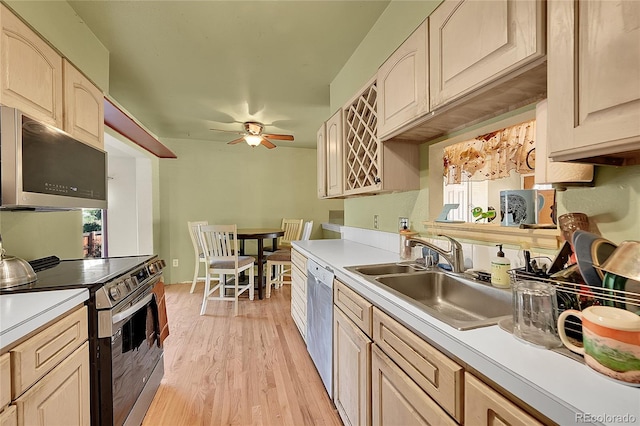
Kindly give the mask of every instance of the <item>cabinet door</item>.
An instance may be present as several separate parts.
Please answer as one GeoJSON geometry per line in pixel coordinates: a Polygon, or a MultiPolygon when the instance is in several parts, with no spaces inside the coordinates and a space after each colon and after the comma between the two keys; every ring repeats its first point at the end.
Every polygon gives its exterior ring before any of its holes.
{"type": "Polygon", "coordinates": [[[303,338],[306,342],[306,320],[307,316],[306,307],[307,302],[306,287],[307,276],[300,270],[296,264],[292,264],[291,287],[291,315],[303,338]]]}
{"type": "Polygon", "coordinates": [[[104,149],[104,97],[102,92],[71,64],[66,59],[63,63],[64,87],[64,130],[78,139],[101,149],[104,149]]]}
{"type": "Polygon", "coordinates": [[[530,0],[508,0],[486,1],[462,0],[446,0],[429,16],[430,70],[430,105],[432,109],[444,104],[496,79],[536,58],[542,57],[545,52],[543,1],[530,0]]]}
{"type": "Polygon", "coordinates": [[[463,377],[463,368],[426,342],[420,337],[395,320],[378,309],[374,308],[373,327],[373,340],[398,366],[404,370],[415,383],[458,421],[462,421],[463,377]]]}
{"type": "Polygon", "coordinates": [[[640,152],[640,16],[640,1],[589,1],[577,2],[554,0],[549,2],[549,36],[548,75],[549,141],[550,155],[555,161],[583,159],[635,150],[640,152]]]}
{"type": "Polygon", "coordinates": [[[534,418],[494,390],[470,374],[465,372],[465,423],[469,425],[486,426],[536,426],[543,425],[534,418]]]}
{"type": "Polygon", "coordinates": [[[426,19],[385,62],[379,69],[377,75],[378,97],[377,109],[378,113],[378,122],[377,133],[380,140],[386,139],[396,130],[429,111],[428,99],[429,95],[428,45],[427,34],[428,21],[426,19]]]}
{"type": "Polygon", "coordinates": [[[89,402],[89,357],[88,342],[86,342],[15,401],[18,411],[18,424],[31,426],[60,425],[90,425],[89,402]]]}
{"type": "Polygon", "coordinates": [[[452,419],[404,372],[374,344],[371,349],[372,355],[372,425],[377,426],[400,425],[406,426],[417,425],[456,425],[457,423],[452,419]]]}
{"type": "Polygon", "coordinates": [[[334,305],[334,336],[333,349],[334,369],[333,373],[334,381],[334,403],[345,425],[355,425],[366,426],[371,424],[371,382],[370,378],[371,354],[371,341],[360,329],[347,318],[338,307],[334,305]]]}
{"type": "Polygon", "coordinates": [[[326,169],[327,165],[326,158],[326,127],[324,122],[317,133],[317,194],[318,198],[326,198],[327,194],[327,176],[326,169]]]}
{"type": "Polygon", "coordinates": [[[0,358],[0,409],[5,406],[9,404],[11,400],[11,378],[10,357],[10,353],[4,353],[0,358]]]}
{"type": "Polygon", "coordinates": [[[18,423],[17,418],[17,410],[15,405],[10,405],[2,411],[0,411],[0,426],[17,426],[18,423]]]}
{"type": "Polygon", "coordinates": [[[62,104],[63,96],[62,57],[7,8],[0,4],[0,22],[1,28],[0,51],[0,104],[17,108],[34,118],[53,125],[58,128],[63,128],[63,117],[62,104]]]}
{"type": "Polygon", "coordinates": [[[343,192],[343,140],[342,117],[342,109],[339,109],[326,123],[327,160],[327,196],[340,196],[343,192]]]}

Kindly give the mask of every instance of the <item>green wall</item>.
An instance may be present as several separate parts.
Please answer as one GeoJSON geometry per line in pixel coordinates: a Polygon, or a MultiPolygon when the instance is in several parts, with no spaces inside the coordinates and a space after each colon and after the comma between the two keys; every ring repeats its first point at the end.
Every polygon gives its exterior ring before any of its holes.
{"type": "MultiPolygon", "coordinates": [[[[178,155],[176,160],[160,160],[161,254],[171,266],[173,259],[179,259],[179,267],[168,267],[166,281],[170,283],[191,281],[193,274],[194,254],[188,232],[187,222],[203,220],[219,224],[237,224],[240,228],[271,227],[279,228],[283,217],[314,220],[312,239],[322,238],[321,223],[329,220],[329,210],[342,210],[342,200],[319,200],[316,195],[316,150],[284,147],[268,150],[261,147],[252,148],[245,144],[230,146],[223,142],[201,141],[174,139],[162,139],[164,143],[178,155]]],[[[247,246],[247,252],[256,253],[255,242],[247,246]]]]}
{"type": "MultiPolygon", "coordinates": [[[[558,214],[574,211],[587,213],[602,235],[616,242],[628,239],[640,240],[640,166],[622,168],[596,167],[595,186],[590,188],[572,188],[558,194],[558,214]]],[[[335,111],[361,87],[375,73],[377,68],[441,1],[412,2],[392,1],[389,6],[331,84],[331,111],[335,111]]],[[[409,217],[413,230],[424,231],[423,221],[435,219],[428,215],[429,208],[428,161],[428,143],[420,146],[420,190],[416,191],[346,199],[344,203],[345,215],[345,225],[374,230],[373,216],[378,215],[379,230],[391,232],[398,231],[398,217],[409,217]]],[[[473,126],[479,127],[535,107],[531,105],[473,126]]],[[[446,137],[469,131],[471,127],[446,137]]],[[[435,143],[445,138],[440,138],[431,142],[435,143]]]]}

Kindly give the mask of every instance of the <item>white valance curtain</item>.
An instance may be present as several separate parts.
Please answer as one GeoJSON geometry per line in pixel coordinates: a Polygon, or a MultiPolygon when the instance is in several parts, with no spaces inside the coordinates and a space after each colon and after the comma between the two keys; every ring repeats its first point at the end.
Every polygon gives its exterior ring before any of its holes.
{"type": "Polygon", "coordinates": [[[480,136],[474,139],[449,146],[444,149],[444,177],[447,184],[460,183],[463,171],[472,180],[490,180],[508,177],[512,169],[520,173],[531,173],[535,166],[535,119],[480,136]]]}

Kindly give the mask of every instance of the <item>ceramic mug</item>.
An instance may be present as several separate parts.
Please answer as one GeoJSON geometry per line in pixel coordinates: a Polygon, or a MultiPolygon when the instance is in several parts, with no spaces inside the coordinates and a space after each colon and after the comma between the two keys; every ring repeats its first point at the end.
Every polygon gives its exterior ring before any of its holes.
{"type": "Polygon", "coordinates": [[[592,306],[581,311],[573,310],[566,310],[558,317],[558,334],[563,344],[572,351],[584,355],[585,363],[594,370],[611,378],[630,385],[640,386],[640,316],[626,310],[604,306],[592,306]],[[569,342],[565,332],[565,321],[570,315],[582,319],[583,349],[569,342]]]}
{"type": "Polygon", "coordinates": [[[538,211],[538,195],[536,190],[528,189],[524,190],[508,190],[500,191],[500,204],[501,226],[518,226],[521,224],[535,224],[537,219],[538,211]]]}

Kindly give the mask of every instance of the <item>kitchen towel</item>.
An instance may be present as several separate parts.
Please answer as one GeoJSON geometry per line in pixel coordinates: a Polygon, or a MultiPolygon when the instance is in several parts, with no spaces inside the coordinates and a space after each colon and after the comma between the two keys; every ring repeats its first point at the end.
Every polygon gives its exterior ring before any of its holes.
{"type": "Polygon", "coordinates": [[[166,308],[166,302],[165,297],[164,284],[162,280],[161,280],[153,286],[153,292],[157,308],[158,334],[158,345],[162,347],[164,341],[169,334],[168,320],[166,308]]]}

